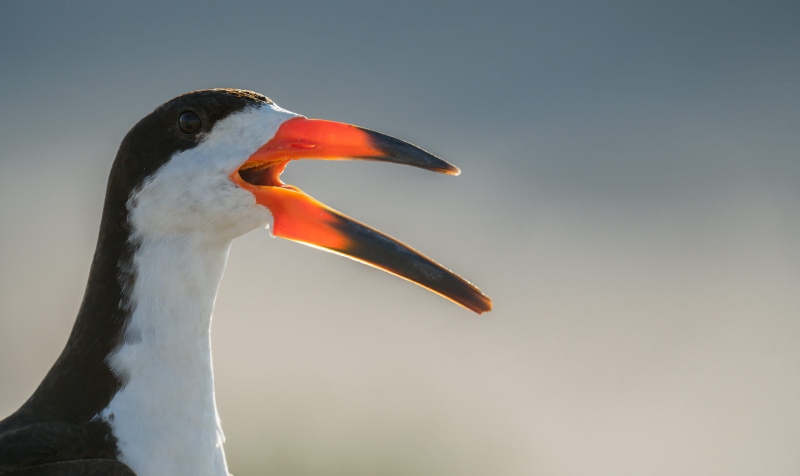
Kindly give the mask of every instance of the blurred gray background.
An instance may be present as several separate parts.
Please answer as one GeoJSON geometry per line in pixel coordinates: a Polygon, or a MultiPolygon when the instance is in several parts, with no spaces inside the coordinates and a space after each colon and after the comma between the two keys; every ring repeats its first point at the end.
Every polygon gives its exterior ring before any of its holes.
{"type": "Polygon", "coordinates": [[[164,101],[195,88],[238,87],[265,93],[286,109],[314,117],[353,123],[411,141],[463,168],[457,179],[386,164],[302,162],[291,165],[283,177],[325,203],[402,240],[471,280],[495,300],[495,311],[480,317],[400,279],[345,259],[254,231],[235,242],[217,301],[212,329],[217,395],[231,471],[237,475],[797,475],[800,471],[800,9],[796,2],[427,2],[192,2],[185,3],[1,2],[0,14],[0,416],[12,412],[30,395],[64,345],[83,293],[96,237],[107,175],[120,140],[134,123],[164,101]]]}

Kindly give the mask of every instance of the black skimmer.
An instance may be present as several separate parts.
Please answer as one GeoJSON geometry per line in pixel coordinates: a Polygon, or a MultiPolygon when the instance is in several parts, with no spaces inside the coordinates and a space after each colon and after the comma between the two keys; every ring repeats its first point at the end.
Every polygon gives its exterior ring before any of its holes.
{"type": "Polygon", "coordinates": [[[285,110],[260,94],[241,90],[221,89],[190,92],[163,104],[133,127],[123,140],[110,173],[98,241],[83,302],[65,348],[34,394],[12,415],[0,422],[0,476],[49,475],[227,476],[228,470],[222,446],[223,437],[215,404],[209,332],[213,305],[232,239],[258,227],[269,226],[272,234],[347,256],[405,278],[480,314],[491,309],[491,300],[471,284],[411,248],[328,207],[279,179],[291,159],[348,159],[382,161],[410,165],[447,174],[457,174],[459,169],[408,143],[374,131],[335,122],[309,119],[285,110]]]}

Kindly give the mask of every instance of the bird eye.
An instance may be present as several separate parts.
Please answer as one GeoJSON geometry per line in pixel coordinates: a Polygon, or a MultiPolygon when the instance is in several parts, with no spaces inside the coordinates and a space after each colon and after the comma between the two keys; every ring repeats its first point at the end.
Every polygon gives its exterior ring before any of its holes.
{"type": "Polygon", "coordinates": [[[191,111],[187,111],[180,115],[179,121],[179,125],[181,130],[186,133],[191,134],[196,132],[200,129],[201,125],[201,121],[199,117],[195,112],[191,111]]]}

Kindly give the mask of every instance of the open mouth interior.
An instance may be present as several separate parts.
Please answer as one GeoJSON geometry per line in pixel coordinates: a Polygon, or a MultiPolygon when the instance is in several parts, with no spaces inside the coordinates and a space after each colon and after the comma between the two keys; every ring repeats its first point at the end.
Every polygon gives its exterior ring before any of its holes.
{"type": "Polygon", "coordinates": [[[290,160],[279,160],[281,161],[247,163],[240,168],[238,172],[243,181],[257,186],[282,187],[286,186],[280,179],[281,174],[290,160]]]}

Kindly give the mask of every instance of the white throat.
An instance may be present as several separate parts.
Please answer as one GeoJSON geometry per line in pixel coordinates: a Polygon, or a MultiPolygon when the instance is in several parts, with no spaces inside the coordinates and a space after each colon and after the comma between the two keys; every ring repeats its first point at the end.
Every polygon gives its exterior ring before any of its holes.
{"type": "Polygon", "coordinates": [[[139,476],[163,475],[228,476],[227,467],[222,445],[224,440],[215,404],[210,338],[210,328],[213,305],[226,262],[230,241],[216,242],[203,233],[182,233],[143,239],[134,255],[135,283],[130,291],[131,319],[122,345],[109,359],[109,364],[125,383],[100,416],[110,423],[117,441],[121,459],[139,476]]]}

